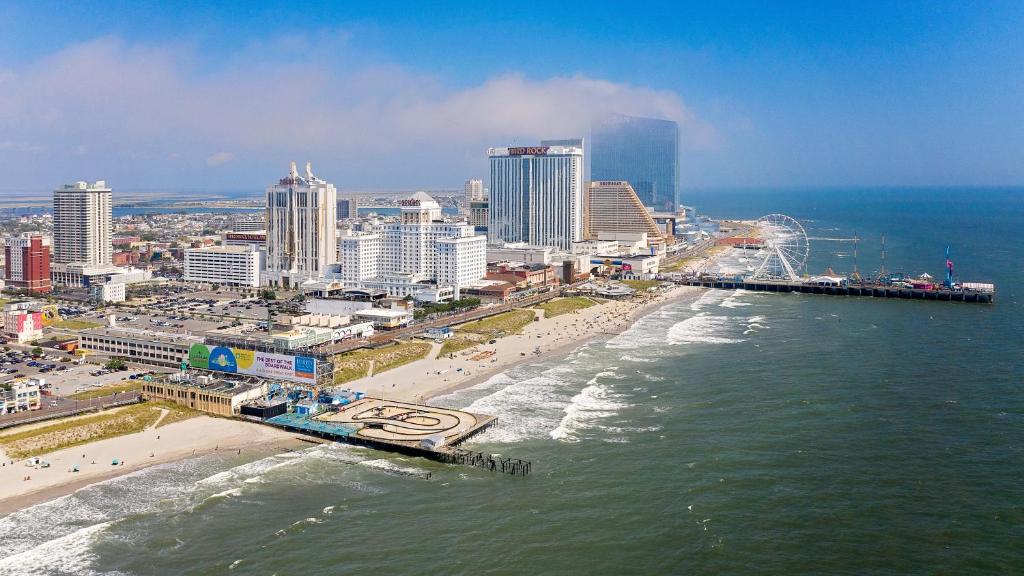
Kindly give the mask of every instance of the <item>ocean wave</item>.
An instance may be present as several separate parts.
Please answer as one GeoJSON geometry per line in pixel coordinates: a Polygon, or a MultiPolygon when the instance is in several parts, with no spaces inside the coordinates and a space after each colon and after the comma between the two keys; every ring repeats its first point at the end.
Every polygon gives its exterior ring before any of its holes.
{"type": "Polygon", "coordinates": [[[699,312],[706,306],[714,305],[719,303],[723,300],[731,295],[730,291],[722,290],[716,290],[712,289],[705,292],[695,301],[688,306],[691,311],[699,312]]]}
{"type": "Polygon", "coordinates": [[[241,495],[242,491],[242,487],[237,487],[231,488],[216,493],[209,496],[206,500],[210,500],[220,498],[225,498],[237,496],[241,495]]]}
{"type": "Polygon", "coordinates": [[[630,405],[622,400],[622,396],[613,392],[609,386],[598,382],[602,374],[598,374],[579,393],[573,396],[569,404],[563,409],[564,415],[558,426],[548,434],[553,439],[568,442],[575,442],[579,440],[576,432],[585,427],[597,419],[615,415],[621,409],[630,405]]]}
{"type": "Polygon", "coordinates": [[[59,537],[41,543],[34,547],[0,559],[0,576],[13,575],[46,575],[58,573],[66,573],[88,575],[101,573],[90,569],[95,556],[91,551],[93,542],[113,521],[106,521],[81,528],[59,537]]]}
{"type": "Polygon", "coordinates": [[[628,362],[647,363],[655,362],[658,361],[654,358],[649,358],[636,356],[628,354],[621,355],[621,359],[628,362]]]}
{"type": "Polygon", "coordinates": [[[730,317],[722,316],[713,316],[703,312],[697,315],[677,323],[668,330],[667,342],[674,345],[699,343],[712,344],[726,344],[743,342],[744,339],[730,337],[726,335],[733,329],[734,321],[730,317]]]}
{"type": "MultiPolygon", "coordinates": [[[[167,502],[188,502],[194,491],[193,477],[199,473],[198,458],[157,465],[91,484],[73,493],[14,512],[0,519],[0,532],[3,536],[4,554],[14,555],[33,550],[77,532],[84,526],[100,525],[131,515],[147,513],[165,507],[167,502]]],[[[175,509],[186,505],[174,504],[175,509]]]]}
{"type": "Polygon", "coordinates": [[[644,426],[599,426],[599,428],[610,433],[616,434],[637,433],[645,433],[661,431],[664,428],[660,425],[644,426]]]}
{"type": "Polygon", "coordinates": [[[377,459],[375,460],[366,460],[359,463],[360,465],[364,466],[395,475],[419,477],[422,478],[429,478],[430,472],[419,468],[399,465],[387,459],[377,459]]]}
{"type": "Polygon", "coordinates": [[[736,290],[728,297],[718,304],[719,307],[732,308],[751,306],[752,304],[748,302],[742,302],[738,300],[748,292],[740,290],[736,290]]]}
{"type": "Polygon", "coordinates": [[[556,424],[558,411],[568,402],[569,396],[564,390],[565,380],[552,378],[547,375],[540,375],[513,383],[471,403],[465,410],[497,415],[499,419],[498,425],[490,428],[478,437],[479,442],[513,443],[528,439],[540,438],[556,424]]]}

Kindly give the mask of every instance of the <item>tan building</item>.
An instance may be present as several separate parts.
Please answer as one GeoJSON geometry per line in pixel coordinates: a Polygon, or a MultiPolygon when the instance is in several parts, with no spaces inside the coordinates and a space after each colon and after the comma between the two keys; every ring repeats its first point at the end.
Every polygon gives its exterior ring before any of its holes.
{"type": "Polygon", "coordinates": [[[596,181],[591,183],[584,197],[584,238],[595,239],[602,235],[606,237],[616,234],[631,234],[646,233],[650,242],[665,241],[664,231],[659,227],[630,184],[625,181],[596,181]]]}
{"type": "Polygon", "coordinates": [[[206,374],[200,375],[187,373],[183,374],[172,374],[165,378],[143,383],[142,394],[146,400],[169,400],[184,406],[205,412],[222,416],[232,416],[238,414],[243,403],[261,398],[264,394],[264,383],[244,380],[229,380],[206,374]]]}

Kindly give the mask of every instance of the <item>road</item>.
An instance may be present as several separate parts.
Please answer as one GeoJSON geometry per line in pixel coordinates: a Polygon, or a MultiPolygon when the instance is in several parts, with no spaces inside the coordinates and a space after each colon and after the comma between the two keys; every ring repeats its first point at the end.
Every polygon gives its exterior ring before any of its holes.
{"type": "Polygon", "coordinates": [[[79,414],[90,411],[100,410],[117,406],[136,403],[140,400],[140,394],[136,392],[124,392],[88,400],[78,400],[49,396],[42,396],[43,407],[39,410],[19,412],[0,416],[0,430],[12,426],[79,414]],[[48,405],[52,400],[58,404],[54,406],[48,405]]]}
{"type": "Polygon", "coordinates": [[[551,291],[513,302],[470,310],[466,312],[448,315],[416,323],[406,327],[376,334],[368,339],[351,340],[332,345],[324,351],[335,354],[363,347],[379,345],[398,338],[419,333],[431,328],[437,328],[455,325],[491,316],[519,308],[532,306],[559,296],[560,290],[551,291]]]}

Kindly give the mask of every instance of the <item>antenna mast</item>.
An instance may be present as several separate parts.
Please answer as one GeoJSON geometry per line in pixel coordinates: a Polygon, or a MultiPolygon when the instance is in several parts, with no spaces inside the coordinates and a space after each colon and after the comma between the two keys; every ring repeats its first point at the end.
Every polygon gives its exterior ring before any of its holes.
{"type": "Polygon", "coordinates": [[[885,261],[886,257],[885,242],[885,235],[884,232],[881,236],[881,267],[879,273],[879,279],[885,276],[886,272],[885,261]]]}

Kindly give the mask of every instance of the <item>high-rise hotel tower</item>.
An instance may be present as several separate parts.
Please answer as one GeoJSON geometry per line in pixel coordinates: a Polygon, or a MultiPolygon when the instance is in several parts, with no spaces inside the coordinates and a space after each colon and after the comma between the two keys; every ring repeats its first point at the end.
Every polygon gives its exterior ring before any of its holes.
{"type": "Polygon", "coordinates": [[[539,246],[552,246],[568,250],[573,242],[583,240],[583,148],[579,146],[494,147],[487,150],[490,161],[490,195],[488,239],[491,243],[504,243],[522,242],[539,246]]]}
{"type": "Polygon", "coordinates": [[[278,183],[267,188],[266,198],[267,254],[264,283],[274,287],[295,288],[304,281],[322,277],[328,265],[337,262],[337,245],[336,216],[337,194],[334,185],[314,176],[307,162],[304,178],[299,175],[293,161],[288,177],[280,179],[278,183]]]}
{"type": "Polygon", "coordinates": [[[677,123],[673,121],[611,114],[602,118],[593,125],[590,149],[590,177],[592,181],[628,181],[643,204],[658,211],[674,212],[679,209],[680,197],[679,132],[677,123]]]}

